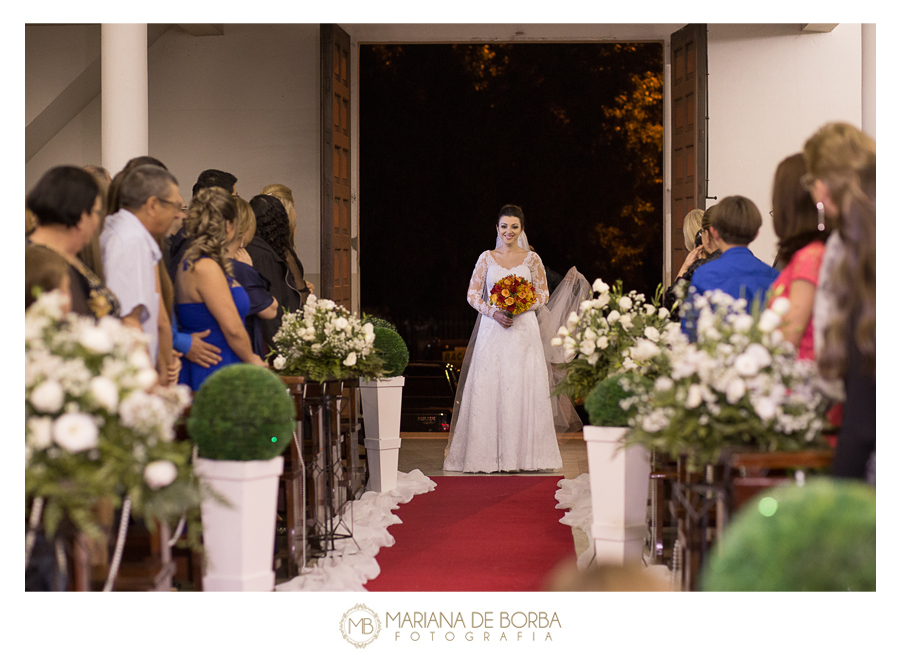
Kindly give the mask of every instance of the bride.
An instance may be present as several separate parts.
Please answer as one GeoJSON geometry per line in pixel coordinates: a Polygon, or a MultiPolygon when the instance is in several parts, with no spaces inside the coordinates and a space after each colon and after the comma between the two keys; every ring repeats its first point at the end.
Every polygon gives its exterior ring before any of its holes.
{"type": "Polygon", "coordinates": [[[562,301],[552,313],[547,310],[549,294],[545,269],[539,256],[529,249],[524,230],[524,214],[518,206],[508,205],[502,208],[496,223],[497,245],[493,251],[485,251],[479,257],[469,285],[467,300],[480,314],[468,348],[460,379],[443,471],[480,472],[554,470],[563,467],[555,430],[580,429],[580,424],[569,399],[550,398],[553,357],[549,350],[549,341],[571,309],[590,296],[590,285],[573,267],[554,294],[554,300],[562,301]],[[487,293],[497,281],[513,273],[531,282],[535,289],[536,301],[530,310],[511,318],[487,301],[487,293]]]}

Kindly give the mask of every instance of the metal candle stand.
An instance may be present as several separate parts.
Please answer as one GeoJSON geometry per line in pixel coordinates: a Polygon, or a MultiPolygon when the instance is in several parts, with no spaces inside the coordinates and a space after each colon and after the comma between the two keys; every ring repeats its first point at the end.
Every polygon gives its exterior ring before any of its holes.
{"type": "Polygon", "coordinates": [[[352,539],[352,531],[343,518],[343,513],[350,502],[360,494],[365,483],[364,470],[359,464],[357,385],[356,379],[302,384],[305,415],[310,421],[310,431],[307,437],[306,422],[299,423],[308,494],[306,520],[308,530],[307,537],[311,557],[322,557],[335,549],[335,542],[340,539],[352,539]]]}

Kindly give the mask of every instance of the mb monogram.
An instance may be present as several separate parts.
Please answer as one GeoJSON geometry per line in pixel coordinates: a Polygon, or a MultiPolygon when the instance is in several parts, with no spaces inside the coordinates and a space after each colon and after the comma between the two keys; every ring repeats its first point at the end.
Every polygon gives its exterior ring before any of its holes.
{"type": "Polygon", "coordinates": [[[376,613],[363,604],[357,604],[343,615],[340,625],[341,632],[345,640],[359,648],[365,647],[376,639],[381,629],[381,621],[376,613]]]}

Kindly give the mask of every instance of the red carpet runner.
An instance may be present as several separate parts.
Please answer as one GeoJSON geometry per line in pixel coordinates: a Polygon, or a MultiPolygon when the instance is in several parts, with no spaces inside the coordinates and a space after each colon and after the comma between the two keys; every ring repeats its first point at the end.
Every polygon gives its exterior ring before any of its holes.
{"type": "Polygon", "coordinates": [[[376,556],[382,574],[364,584],[368,591],[541,591],[550,572],[561,559],[575,557],[571,528],[558,522],[566,511],[556,509],[555,493],[560,476],[445,476],[432,478],[437,485],[434,491],[416,496],[393,512],[404,522],[387,529],[396,541],[394,546],[382,548],[376,556]]]}

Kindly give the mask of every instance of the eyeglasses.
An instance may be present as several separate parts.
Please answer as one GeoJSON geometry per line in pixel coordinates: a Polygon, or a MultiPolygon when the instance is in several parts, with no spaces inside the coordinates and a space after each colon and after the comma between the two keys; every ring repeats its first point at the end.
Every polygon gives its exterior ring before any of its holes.
{"type": "Polygon", "coordinates": [[[177,210],[179,210],[187,214],[188,208],[187,206],[183,206],[173,201],[168,200],[157,197],[160,202],[171,206],[177,210]]]}

